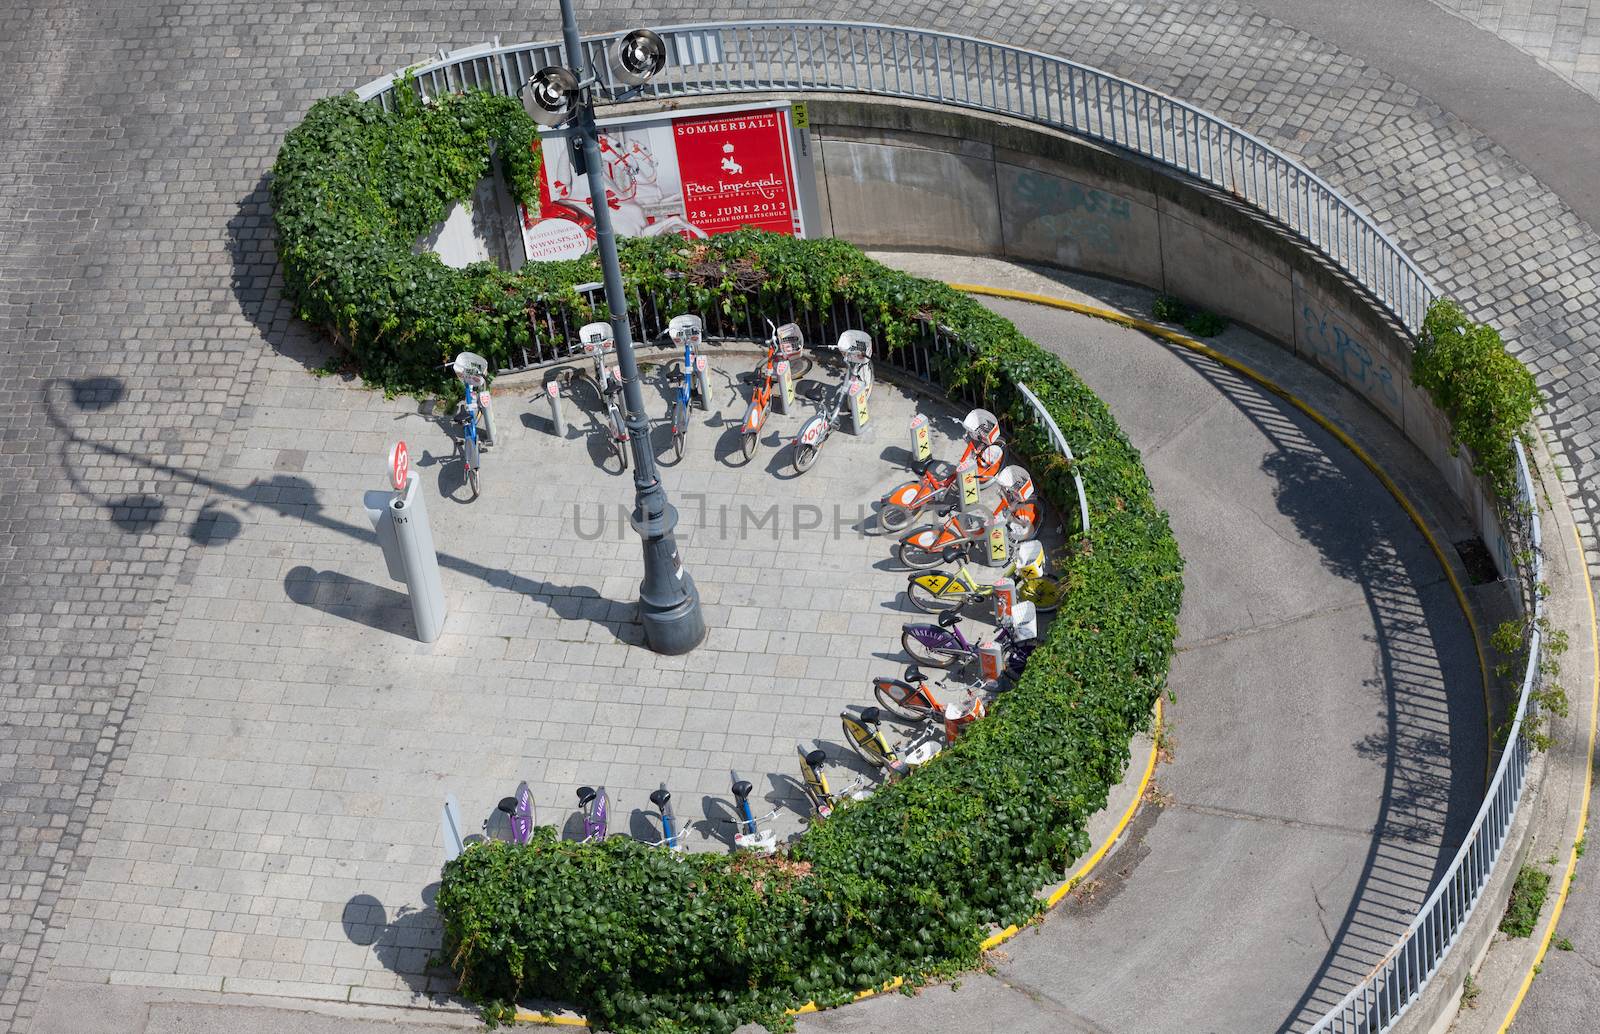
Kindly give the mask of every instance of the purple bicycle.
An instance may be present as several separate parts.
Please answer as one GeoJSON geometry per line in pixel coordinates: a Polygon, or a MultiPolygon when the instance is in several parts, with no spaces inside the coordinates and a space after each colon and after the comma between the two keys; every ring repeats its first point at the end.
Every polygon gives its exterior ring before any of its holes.
{"type": "Polygon", "coordinates": [[[497,815],[490,818],[498,819],[507,831],[507,836],[496,836],[490,829],[491,821],[485,821],[485,832],[496,839],[504,839],[513,844],[524,845],[529,844],[534,824],[534,808],[529,784],[525,781],[520,783],[514,796],[503,798],[496,807],[497,815]]]}
{"type": "MultiPolygon", "coordinates": [[[[977,662],[982,642],[969,641],[960,628],[958,614],[952,611],[940,615],[936,624],[921,623],[904,625],[902,631],[902,647],[918,664],[947,669],[961,669],[977,662]]],[[[1012,615],[1004,620],[993,641],[1002,648],[1006,661],[1006,670],[1013,678],[1021,676],[1027,658],[1036,646],[1036,619],[1033,604],[1026,602],[1015,604],[1012,615]]]]}
{"type": "Polygon", "coordinates": [[[591,843],[603,840],[607,834],[607,821],[608,795],[603,785],[598,789],[588,786],[579,786],[576,793],[582,815],[584,833],[581,843],[591,843]]]}

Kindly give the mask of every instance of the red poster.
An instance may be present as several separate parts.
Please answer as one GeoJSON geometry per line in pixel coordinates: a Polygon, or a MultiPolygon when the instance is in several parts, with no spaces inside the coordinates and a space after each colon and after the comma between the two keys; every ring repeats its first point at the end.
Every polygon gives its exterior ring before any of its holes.
{"type": "MultiPolygon", "coordinates": [[[[787,108],[751,106],[701,114],[604,124],[600,132],[601,174],[613,228],[619,236],[677,235],[694,240],[748,225],[790,235],[803,233],[787,108]]],[[[576,258],[592,248],[595,233],[588,179],[574,171],[566,135],[548,132],[542,136],[543,169],[538,213],[522,213],[525,255],[532,261],[576,258]]]]}
{"type": "Polygon", "coordinates": [[[796,208],[787,125],[782,112],[770,109],[676,118],[672,125],[687,220],[710,235],[730,231],[745,225],[787,234],[795,234],[796,208]]]}

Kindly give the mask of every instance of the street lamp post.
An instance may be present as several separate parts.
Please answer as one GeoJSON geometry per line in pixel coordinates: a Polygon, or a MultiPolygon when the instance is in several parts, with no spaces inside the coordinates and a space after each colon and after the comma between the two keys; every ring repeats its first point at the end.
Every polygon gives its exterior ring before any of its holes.
{"type": "MultiPolygon", "coordinates": [[[[654,652],[670,655],[686,654],[702,642],[706,630],[696,586],[682,564],[673,532],[678,519],[658,476],[628,317],[627,301],[611,222],[593,108],[597,79],[586,71],[572,0],[560,0],[567,69],[555,67],[538,71],[522,89],[522,102],[533,119],[548,127],[568,122],[581,143],[581,158],[587,174],[599,257],[623,385],[626,419],[634,461],[635,507],[630,521],[642,539],[644,572],[640,593],[640,614],[647,643],[654,652]]],[[[619,41],[613,57],[613,75],[634,86],[645,81],[665,66],[665,45],[649,30],[636,30],[619,41]]]]}

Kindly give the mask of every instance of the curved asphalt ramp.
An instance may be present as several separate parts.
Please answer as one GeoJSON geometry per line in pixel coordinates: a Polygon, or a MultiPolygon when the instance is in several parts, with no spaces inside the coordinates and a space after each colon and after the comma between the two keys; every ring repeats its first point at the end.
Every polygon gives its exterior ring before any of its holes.
{"type": "Polygon", "coordinates": [[[1247,1032],[1303,1029],[1371,969],[1411,918],[1469,827],[1484,786],[1486,729],[1481,679],[1470,630],[1424,537],[1360,461],[1292,407],[1218,365],[1118,326],[1034,305],[995,300],[993,307],[1063,356],[1109,404],[1143,455],[1187,560],[1182,632],[1171,679],[1172,760],[1156,769],[1156,790],[1122,846],[1047,921],[1003,946],[992,974],[975,974],[912,998],[894,994],[801,1019],[802,1031],[984,1031],[1247,1032]]]}

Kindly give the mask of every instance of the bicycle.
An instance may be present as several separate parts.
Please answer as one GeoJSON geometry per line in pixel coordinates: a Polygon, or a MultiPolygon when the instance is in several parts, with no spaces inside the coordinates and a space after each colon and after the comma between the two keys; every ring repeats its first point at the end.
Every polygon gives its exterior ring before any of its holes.
{"type": "Polygon", "coordinates": [[[773,854],[776,850],[776,832],[770,829],[762,830],[759,823],[769,820],[777,814],[776,810],[758,820],[754,815],[748,799],[754,787],[749,781],[737,780],[732,784],[731,791],[736,801],[737,827],[734,839],[735,850],[748,850],[767,855],[773,854]]]}
{"type": "Polygon", "coordinates": [[[488,360],[472,352],[461,352],[452,362],[441,364],[443,368],[451,369],[464,386],[464,397],[453,414],[452,422],[462,429],[460,437],[454,439],[452,458],[459,456],[463,465],[464,479],[471,492],[470,501],[476,500],[480,493],[481,448],[494,444],[493,421],[487,384],[488,360]],[[480,443],[480,419],[486,440],[480,443]]]}
{"type": "Polygon", "coordinates": [[[813,466],[822,446],[838,426],[840,418],[849,399],[849,388],[858,382],[864,392],[870,390],[872,383],[872,372],[870,362],[872,344],[870,336],[859,330],[850,330],[841,334],[835,347],[843,356],[846,367],[845,379],[838,385],[831,399],[818,406],[818,410],[802,427],[794,440],[794,465],[797,473],[804,473],[813,466]]]}
{"type": "Polygon", "coordinates": [[[864,761],[880,770],[887,781],[895,781],[931,759],[941,751],[942,746],[934,737],[932,723],[926,723],[921,734],[898,748],[891,746],[881,730],[881,711],[875,706],[857,707],[858,715],[852,715],[849,707],[840,713],[841,725],[849,745],[864,761]]]}
{"type": "Polygon", "coordinates": [[[603,785],[597,789],[587,786],[579,786],[576,792],[583,823],[583,837],[580,843],[587,844],[604,840],[607,834],[609,797],[603,785]]]}
{"type": "Polygon", "coordinates": [[[662,846],[670,851],[682,853],[688,849],[681,841],[675,814],[670,806],[671,795],[664,783],[658,789],[650,794],[648,799],[656,806],[662,827],[662,837],[656,846],[662,846]]]}
{"type": "Polygon", "coordinates": [[[794,360],[803,349],[803,338],[799,327],[791,322],[779,327],[766,320],[771,332],[766,343],[766,354],[763,363],[752,375],[758,382],[747,408],[741,427],[741,452],[746,462],[753,458],[761,431],[770,410],[774,385],[776,362],[794,360]]]}
{"type": "Polygon", "coordinates": [[[1001,439],[998,419],[987,410],[975,409],[962,420],[965,446],[959,459],[953,463],[946,461],[929,461],[920,465],[919,480],[905,483],[891,490],[881,499],[878,514],[878,526],[891,534],[903,530],[922,509],[934,503],[952,501],[959,490],[958,467],[970,459],[974,461],[979,486],[988,485],[1002,470],[1005,458],[1005,442],[1001,439]]]}
{"type": "Polygon", "coordinates": [[[870,795],[870,790],[864,789],[865,777],[859,777],[840,791],[831,791],[823,767],[826,757],[825,752],[819,748],[808,751],[802,745],[796,744],[800,757],[800,769],[803,787],[814,817],[821,819],[829,817],[835,808],[848,801],[864,799],[870,795]]]}
{"type": "MultiPolygon", "coordinates": [[[[935,614],[957,611],[970,604],[992,598],[996,590],[996,585],[978,582],[968,567],[972,543],[965,543],[947,548],[942,557],[948,562],[959,556],[962,560],[962,566],[956,572],[938,571],[908,576],[907,597],[912,605],[926,613],[935,614]]],[[[1034,539],[1020,544],[1011,563],[1001,573],[1000,577],[1013,579],[1017,600],[1033,603],[1038,613],[1049,613],[1058,608],[1065,597],[1066,589],[1060,579],[1044,575],[1044,546],[1034,539]]]]}
{"type": "MultiPolygon", "coordinates": [[[[959,627],[959,617],[954,611],[941,614],[935,624],[908,624],[902,627],[901,643],[906,652],[917,664],[960,670],[977,661],[982,643],[969,641],[959,627]]],[[[1000,647],[1006,666],[1005,670],[1013,677],[1020,677],[1028,657],[1037,645],[1036,611],[1032,603],[1023,602],[1015,605],[1011,614],[1003,620],[992,642],[1000,647]]]]}
{"type": "Polygon", "coordinates": [[[630,434],[624,420],[621,400],[622,386],[620,371],[605,364],[606,353],[615,351],[614,331],[609,324],[596,322],[581,326],[579,334],[583,352],[591,358],[595,367],[595,382],[607,411],[609,447],[619,462],[621,472],[628,470],[630,434]]]}
{"type": "Polygon", "coordinates": [[[1021,543],[1037,536],[1040,514],[1031,477],[1023,467],[1012,465],[1003,469],[994,482],[1001,490],[1001,499],[987,518],[980,512],[962,511],[950,506],[940,511],[943,523],[923,525],[901,536],[896,547],[898,558],[909,568],[920,570],[931,568],[945,559],[945,551],[950,547],[963,547],[986,539],[992,525],[1003,519],[1012,539],[1021,543]]]}
{"type": "Polygon", "coordinates": [[[699,316],[686,314],[673,317],[669,324],[668,332],[673,342],[683,347],[683,358],[678,377],[677,391],[671,410],[671,434],[675,460],[682,461],[690,421],[690,414],[695,395],[699,395],[699,406],[703,411],[708,407],[704,383],[698,379],[697,352],[702,342],[703,325],[699,316]]]}

